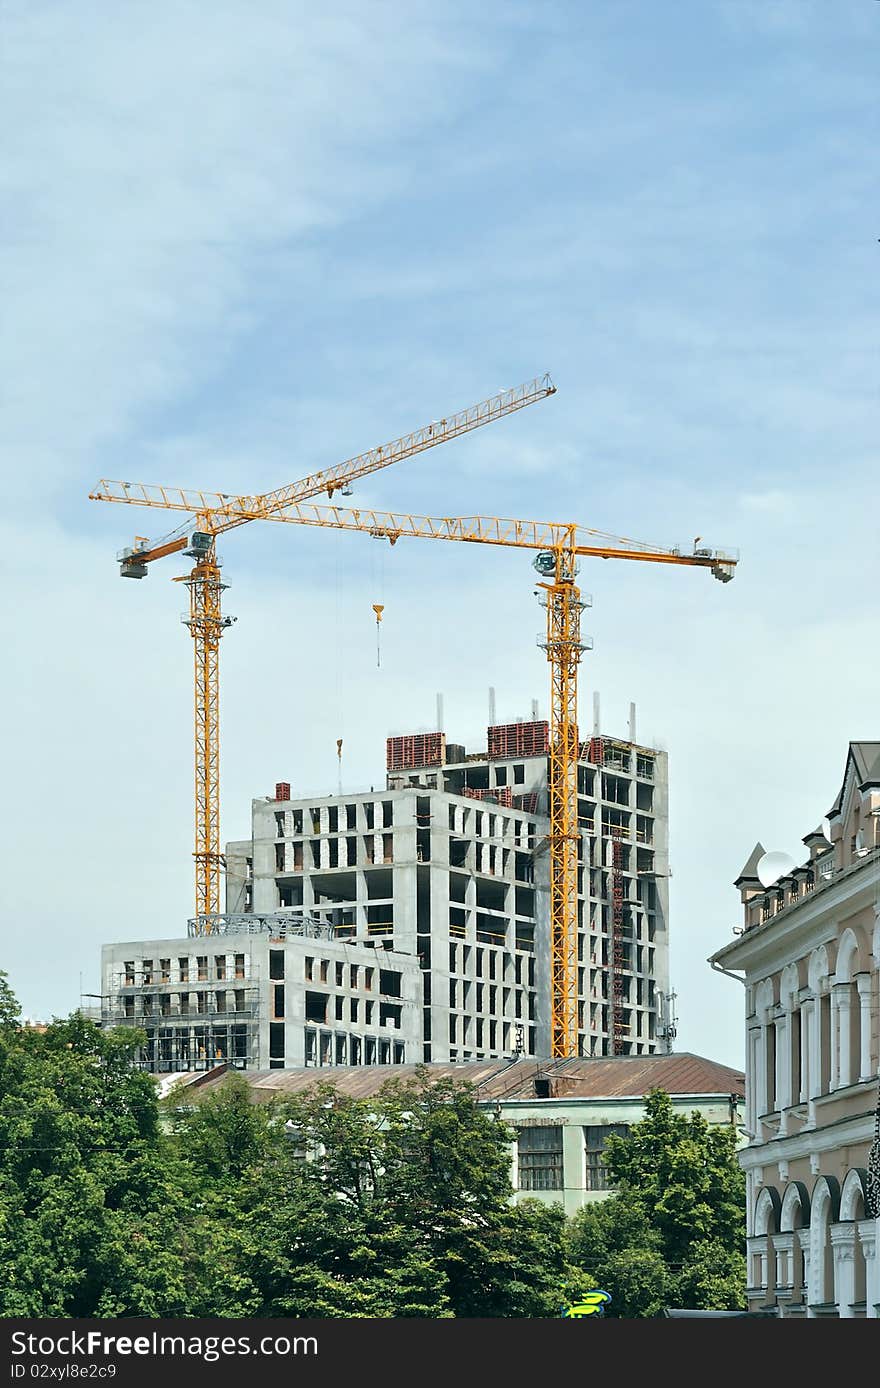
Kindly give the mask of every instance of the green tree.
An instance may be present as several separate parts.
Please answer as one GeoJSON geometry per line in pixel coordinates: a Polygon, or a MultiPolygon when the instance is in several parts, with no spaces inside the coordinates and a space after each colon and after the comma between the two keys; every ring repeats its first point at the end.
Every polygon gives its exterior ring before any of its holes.
{"type": "Polygon", "coordinates": [[[161,1113],[154,1079],[140,1070],[135,1056],[143,1034],[125,1029],[106,1032],[76,1014],[39,1032],[19,1026],[18,1007],[4,977],[0,980],[0,1315],[41,1317],[300,1316],[352,1317],[556,1316],[570,1286],[562,1209],[533,1202],[513,1205],[508,1152],[513,1133],[480,1108],[470,1087],[452,1081],[391,1083],[370,1101],[347,1098],[326,1084],[284,1104],[256,1104],[242,1078],[232,1076],[217,1095],[183,1105],[172,1096],[161,1113]]]}
{"type": "Polygon", "coordinates": [[[644,1119],[635,1124],[627,1137],[611,1136],[605,1146],[604,1160],[614,1185],[640,1203],[662,1239],[664,1256],[673,1266],[684,1263],[694,1243],[712,1240],[731,1250],[742,1246],[744,1239],[745,1179],[736,1157],[736,1132],[733,1125],[710,1125],[697,1110],[687,1115],[675,1113],[670,1096],[659,1088],[647,1094],[644,1119]]]}
{"type": "Polygon", "coordinates": [[[480,1109],[470,1088],[453,1081],[430,1082],[424,1075],[409,1083],[391,1082],[369,1101],[342,1096],[331,1085],[320,1085],[280,1110],[289,1135],[287,1151],[273,1153],[271,1173],[252,1171],[238,1266],[255,1289],[248,1315],[537,1316],[557,1314],[567,1273],[561,1208],[549,1210],[533,1201],[518,1207],[511,1205],[509,1130],[480,1109]]]}
{"type": "Polygon", "coordinates": [[[586,1207],[568,1224],[567,1239],[572,1262],[614,1298],[606,1313],[612,1316],[656,1316],[664,1304],[700,1309],[734,1309],[745,1305],[745,1179],[736,1158],[736,1134],[732,1126],[709,1125],[700,1113],[676,1114],[668,1094],[656,1089],[646,1097],[645,1116],[625,1137],[611,1136],[605,1146],[604,1161],[618,1193],[608,1199],[586,1207]]]}

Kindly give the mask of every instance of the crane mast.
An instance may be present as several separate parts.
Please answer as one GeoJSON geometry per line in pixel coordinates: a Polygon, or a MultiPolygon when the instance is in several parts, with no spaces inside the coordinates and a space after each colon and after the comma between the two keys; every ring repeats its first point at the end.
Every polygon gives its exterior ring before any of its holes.
{"type": "Polygon", "coordinates": [[[184,622],[189,628],[194,644],[194,710],[195,896],[196,916],[204,919],[206,932],[210,933],[212,919],[219,911],[223,857],[220,851],[219,747],[219,646],[222,635],[235,619],[222,613],[222,594],[227,585],[222,582],[213,538],[199,531],[209,541],[203,552],[187,551],[197,559],[192,572],[182,579],[189,591],[190,611],[184,622]]]}
{"type": "Polygon", "coordinates": [[[551,1053],[553,1057],[575,1056],[578,1052],[578,865],[580,838],[577,807],[578,730],[577,719],[577,673],[584,645],[580,635],[580,616],[584,605],[574,580],[577,569],[572,544],[564,548],[539,554],[534,563],[538,571],[552,577],[552,582],[538,584],[546,593],[546,637],[543,645],[550,668],[551,682],[548,771],[550,878],[551,1030],[551,1053]]]}

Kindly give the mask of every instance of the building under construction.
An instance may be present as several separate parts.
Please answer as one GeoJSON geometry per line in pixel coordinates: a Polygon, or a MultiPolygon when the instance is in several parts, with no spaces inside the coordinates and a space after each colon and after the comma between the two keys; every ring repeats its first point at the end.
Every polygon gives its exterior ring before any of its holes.
{"type": "MultiPolygon", "coordinates": [[[[287,782],[252,804],[252,839],[226,844],[227,913],[209,924],[214,932],[251,918],[289,923],[284,977],[288,1011],[283,1064],[320,1063],[351,1048],[345,1001],[332,999],[313,1043],[300,999],[314,984],[292,930],[321,928],[338,952],[388,951],[417,963],[421,976],[420,1059],[445,1062],[521,1054],[543,1057],[551,1055],[548,812],[548,723],[536,720],[488,727],[485,750],[470,754],[439,731],[387,739],[385,790],[328,797],[294,797],[287,782]]],[[[578,746],[578,1055],[645,1054],[669,1049],[667,776],[666,753],[625,740],[597,735],[578,746]]]]}
{"type": "Polygon", "coordinates": [[[421,1059],[422,975],[415,959],[337,939],[329,927],[300,913],[281,912],[266,916],[224,917],[212,934],[105,945],[102,960],[102,1025],[137,1027],[147,1035],[139,1057],[145,1069],[158,1073],[207,1070],[223,1063],[246,1071],[301,1066],[405,1064],[421,1059]]]}

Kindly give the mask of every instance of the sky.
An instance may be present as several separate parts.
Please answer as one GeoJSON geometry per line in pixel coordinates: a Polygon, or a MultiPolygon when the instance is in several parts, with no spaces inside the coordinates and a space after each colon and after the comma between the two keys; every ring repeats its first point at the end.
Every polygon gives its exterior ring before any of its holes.
{"type": "MultiPolygon", "coordinates": [[[[580,725],[588,731],[598,689],[603,732],[626,736],[629,701],[637,703],[637,736],[670,754],[671,967],[679,1021],[676,1048],[743,1065],[743,991],[706,963],[741,920],[734,880],[756,841],[796,857],[839,790],[849,739],[878,739],[877,223],[875,209],[880,6],[870,0],[548,0],[548,4],[338,0],[319,7],[294,0],[125,0],[4,0],[0,7],[0,292],[0,562],[4,595],[2,964],[30,1017],[66,1014],[99,985],[102,942],[183,934],[192,908],[192,657],[176,558],[158,561],[145,582],[120,582],[114,555],[136,535],[163,536],[180,517],[88,500],[99,477],[256,494],[330,465],[548,370],[559,390],[547,401],[357,483],[351,504],[437,515],[477,514],[568,521],[662,545],[703,541],[740,552],[735,582],[721,586],[700,570],[585,560],[578,581],[593,600],[583,624],[595,643],[580,667],[580,725]]],[[[529,552],[402,540],[393,550],[364,536],[252,523],[222,540],[226,611],[238,618],[222,643],[222,837],[248,837],[251,801],[288,779],[295,795],[335,793],[339,736],[345,790],[383,783],[385,736],[433,728],[441,691],[449,740],[484,746],[490,686],[501,722],[548,711],[549,683],[529,552]],[[378,665],[373,602],[385,606],[378,665]]]]}

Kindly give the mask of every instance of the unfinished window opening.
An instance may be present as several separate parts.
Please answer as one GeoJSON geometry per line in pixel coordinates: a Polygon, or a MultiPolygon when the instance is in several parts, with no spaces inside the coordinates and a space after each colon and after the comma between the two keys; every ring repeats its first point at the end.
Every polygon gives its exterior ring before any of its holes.
{"type": "Polygon", "coordinates": [[[285,1028],[283,1023],[278,1023],[270,1022],[269,1029],[269,1050],[270,1060],[283,1060],[285,1055],[285,1028]]]}
{"type": "Polygon", "coordinates": [[[344,1020],[344,1005],[345,999],[341,995],[334,998],[335,1018],[338,1021],[344,1020]]]}
{"type": "Polygon", "coordinates": [[[389,1040],[382,1039],[379,1043],[379,1064],[386,1065],[390,1063],[391,1044],[389,1040]]]}
{"type": "Polygon", "coordinates": [[[322,1066],[331,1064],[332,1054],[332,1035],[327,1032],[321,1032],[319,1040],[319,1050],[320,1060],[319,1062],[322,1066]]]}
{"type": "Polygon", "coordinates": [[[405,1052],[404,1043],[395,1041],[393,1044],[393,1064],[404,1064],[405,1052]]]}
{"type": "Polygon", "coordinates": [[[653,786],[637,783],[637,790],[636,805],[638,810],[650,812],[653,810],[653,786]]]}
{"type": "Polygon", "coordinates": [[[382,822],[383,828],[388,828],[392,826],[393,820],[393,801],[383,801],[381,806],[382,810],[382,822]]]}
{"type": "Polygon", "coordinates": [[[594,771],[588,767],[579,764],[577,778],[577,783],[578,793],[583,796],[592,797],[594,793],[595,775],[594,771]]]}
{"type": "Polygon", "coordinates": [[[283,984],[273,986],[273,1013],[275,1017],[283,1018],[285,1014],[285,988],[283,984]]]}
{"type": "Polygon", "coordinates": [[[245,956],[242,952],[234,955],[234,977],[237,979],[245,979],[245,956]]]}
{"type": "Polygon", "coordinates": [[[636,837],[638,842],[649,844],[653,843],[654,830],[653,819],[645,815],[637,814],[636,819],[636,837]]]}
{"type": "Polygon", "coordinates": [[[364,1039],[364,1063],[369,1066],[376,1063],[376,1038],[368,1037],[364,1039]]]}
{"type": "Polygon", "coordinates": [[[369,935],[389,935],[393,933],[394,923],[393,906],[389,903],[381,905],[367,907],[367,930],[369,935]]]}
{"type": "Polygon", "coordinates": [[[379,977],[379,992],[385,996],[398,998],[402,996],[402,974],[398,971],[381,969],[379,977]]]}
{"type": "Polygon", "coordinates": [[[317,1059],[317,1034],[315,1030],[307,1028],[304,1033],[304,1056],[306,1066],[315,1066],[317,1059]]]}
{"type": "Polygon", "coordinates": [[[329,961],[325,960],[321,960],[319,963],[319,981],[326,983],[328,979],[329,961]]]}
{"type": "Polygon", "coordinates": [[[347,1037],[344,1035],[337,1035],[335,1039],[335,1064],[344,1066],[347,1062],[347,1037]]]}
{"type": "Polygon", "coordinates": [[[269,950],[269,977],[273,980],[283,980],[285,975],[285,955],[283,950],[269,950]]]}
{"type": "Polygon", "coordinates": [[[400,1030],[402,1017],[402,1009],[401,1005],[383,1002],[381,1002],[379,1020],[380,1026],[389,1026],[400,1030]]]}
{"type": "Polygon", "coordinates": [[[307,1021],[326,1023],[327,1017],[328,995],[321,993],[306,991],[305,996],[305,1017],[307,1021]]]}

